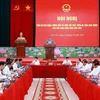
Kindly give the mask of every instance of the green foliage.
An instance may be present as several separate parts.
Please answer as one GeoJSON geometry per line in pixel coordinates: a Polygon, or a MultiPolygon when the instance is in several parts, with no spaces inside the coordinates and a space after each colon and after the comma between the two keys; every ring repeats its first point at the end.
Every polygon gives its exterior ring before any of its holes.
{"type": "MultiPolygon", "coordinates": [[[[54,53],[56,58],[66,57],[66,56],[74,58],[79,57],[100,57],[100,47],[57,47],[56,49],[55,47],[54,53]]],[[[45,58],[45,49],[42,47],[37,47],[39,48],[33,47],[26,47],[26,57],[34,57],[45,58]]],[[[6,57],[15,58],[16,56],[16,48],[10,47],[1,47],[0,50],[0,57],[2,58],[6,57]]]]}

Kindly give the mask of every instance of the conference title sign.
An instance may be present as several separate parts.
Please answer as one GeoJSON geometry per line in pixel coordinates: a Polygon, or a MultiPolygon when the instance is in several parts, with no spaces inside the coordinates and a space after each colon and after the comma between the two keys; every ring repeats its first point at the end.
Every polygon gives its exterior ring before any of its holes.
{"type": "Polygon", "coordinates": [[[99,40],[98,42],[99,37],[98,24],[98,0],[85,0],[80,2],[80,0],[74,0],[76,1],[71,0],[67,2],[65,1],[67,0],[62,0],[62,3],[60,0],[56,0],[52,3],[53,2],[46,0],[48,1],[43,0],[41,1],[37,0],[36,7],[37,11],[36,12],[36,46],[43,46],[43,44],[48,37],[48,36],[52,36],[53,40],[56,42],[57,46],[98,46],[99,44],[99,40]],[[42,37],[45,39],[43,40],[45,41],[41,42],[42,37]],[[54,2],[57,2],[57,4],[56,6],[54,2]],[[92,40],[92,44],[91,42],[92,40]]]}

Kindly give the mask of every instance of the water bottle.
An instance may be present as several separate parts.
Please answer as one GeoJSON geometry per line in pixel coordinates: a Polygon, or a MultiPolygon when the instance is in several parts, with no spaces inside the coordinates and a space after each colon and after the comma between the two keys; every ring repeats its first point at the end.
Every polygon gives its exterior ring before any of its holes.
{"type": "Polygon", "coordinates": [[[5,88],[8,88],[10,83],[11,82],[7,79],[4,80],[5,83],[4,84],[5,88]]]}
{"type": "Polygon", "coordinates": [[[94,74],[92,80],[94,82],[96,82],[96,78],[97,78],[94,74]]]}
{"type": "Polygon", "coordinates": [[[86,77],[89,78],[90,78],[90,77],[89,73],[86,73],[86,77]]]}
{"type": "Polygon", "coordinates": [[[100,86],[100,77],[98,80],[98,86],[100,86]]]}
{"type": "Polygon", "coordinates": [[[3,94],[3,89],[4,88],[0,87],[0,94],[3,94]]]}

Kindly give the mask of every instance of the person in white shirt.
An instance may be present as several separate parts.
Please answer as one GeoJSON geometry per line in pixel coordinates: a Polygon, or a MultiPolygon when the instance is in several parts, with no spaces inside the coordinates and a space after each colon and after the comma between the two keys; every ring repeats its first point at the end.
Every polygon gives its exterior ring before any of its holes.
{"type": "Polygon", "coordinates": [[[10,58],[6,58],[6,63],[10,61],[11,59],[10,58]]]}
{"type": "Polygon", "coordinates": [[[96,76],[100,75],[100,65],[98,60],[96,58],[93,62],[93,66],[94,66],[93,70],[88,74],[90,75],[96,76]]]}
{"type": "Polygon", "coordinates": [[[8,63],[7,61],[5,68],[3,70],[3,74],[6,75],[11,75],[11,71],[10,70],[11,64],[12,62],[10,60],[8,63]]]}
{"type": "Polygon", "coordinates": [[[92,60],[90,59],[89,58],[88,63],[91,67],[91,69],[93,65],[92,64],[92,60]]]}
{"type": "Polygon", "coordinates": [[[90,72],[92,68],[92,65],[89,65],[87,60],[85,58],[83,61],[83,66],[80,70],[80,71],[85,72],[90,72]]]}
{"type": "Polygon", "coordinates": [[[75,68],[78,69],[82,68],[83,67],[83,63],[82,63],[80,58],[76,61],[76,65],[75,68]]]}
{"type": "Polygon", "coordinates": [[[65,57],[67,58],[63,61],[62,65],[72,65],[72,63],[69,59],[69,57],[65,57]]]}
{"type": "Polygon", "coordinates": [[[0,64],[0,80],[8,78],[6,76],[2,74],[2,70],[3,70],[5,66],[5,62],[1,61],[0,64]]]}
{"type": "Polygon", "coordinates": [[[15,61],[13,65],[11,66],[13,66],[13,70],[16,71],[18,68],[19,59],[15,59],[15,61]]]}
{"type": "Polygon", "coordinates": [[[32,61],[31,65],[40,65],[40,60],[39,62],[38,57],[34,57],[36,58],[32,61]]]}

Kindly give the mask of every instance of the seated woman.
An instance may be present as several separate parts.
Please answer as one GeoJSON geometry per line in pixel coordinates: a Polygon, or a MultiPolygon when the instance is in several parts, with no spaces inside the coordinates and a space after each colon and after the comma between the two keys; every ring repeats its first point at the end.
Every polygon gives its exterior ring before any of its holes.
{"type": "Polygon", "coordinates": [[[24,36],[23,38],[23,34],[24,33],[20,32],[20,37],[18,37],[15,41],[15,43],[27,43],[26,39],[25,38],[24,36]]]}

